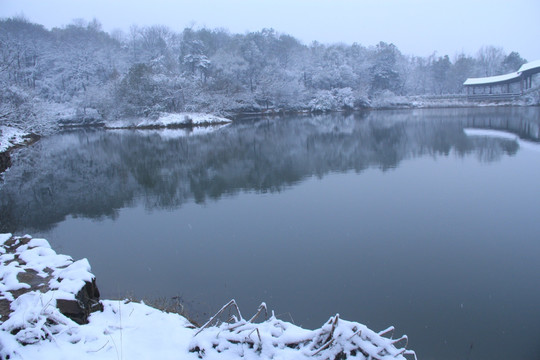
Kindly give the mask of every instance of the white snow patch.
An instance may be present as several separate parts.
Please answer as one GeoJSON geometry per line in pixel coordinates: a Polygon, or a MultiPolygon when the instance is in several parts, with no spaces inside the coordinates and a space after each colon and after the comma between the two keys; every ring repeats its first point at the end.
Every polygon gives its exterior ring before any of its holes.
{"type": "Polygon", "coordinates": [[[25,135],[28,135],[28,133],[14,127],[4,126],[0,126],[0,152],[5,152],[10,148],[17,145],[24,143],[25,139],[24,138],[25,135]]]}
{"type": "Polygon", "coordinates": [[[121,119],[119,120],[109,120],[105,122],[105,128],[108,129],[119,129],[132,128],[136,127],[139,122],[139,120],[135,119],[121,119]]]}
{"type": "MultiPolygon", "coordinates": [[[[1,283],[0,284],[0,299],[4,299],[13,300],[13,296],[8,291],[12,291],[31,287],[28,284],[20,283],[16,276],[20,273],[25,271],[17,266],[13,262],[2,266],[3,268],[0,274],[1,283]]],[[[3,258],[2,261],[7,260],[12,260],[12,258],[3,258]]]]}
{"type": "MultiPolygon", "coordinates": [[[[210,114],[200,113],[180,113],[176,114],[166,113],[162,113],[156,122],[162,126],[168,126],[180,124],[192,124],[197,125],[204,124],[227,123],[231,122],[231,120],[221,117],[210,114]]],[[[147,125],[153,125],[151,123],[147,125]]],[[[144,124],[138,125],[140,126],[144,124]]]]}
{"type": "Polygon", "coordinates": [[[4,243],[12,237],[12,234],[10,233],[6,233],[4,234],[0,234],[0,245],[4,244],[4,243]]]}

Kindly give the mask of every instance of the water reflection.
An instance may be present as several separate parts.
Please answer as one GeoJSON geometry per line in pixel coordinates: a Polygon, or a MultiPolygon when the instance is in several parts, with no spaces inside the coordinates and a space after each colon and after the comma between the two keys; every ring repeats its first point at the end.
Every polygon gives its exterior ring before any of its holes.
{"type": "Polygon", "coordinates": [[[398,167],[404,159],[426,156],[475,156],[481,161],[496,161],[505,155],[512,156],[520,149],[517,141],[486,137],[467,137],[462,128],[483,128],[509,131],[524,139],[539,141],[538,111],[527,109],[465,109],[394,111],[265,119],[234,124],[215,131],[197,135],[170,131],[75,131],[43,139],[33,146],[19,151],[14,158],[14,165],[5,176],[0,191],[0,231],[16,232],[25,229],[46,230],[69,215],[94,218],[115,217],[119,209],[143,200],[146,208],[177,208],[187,201],[203,202],[241,191],[272,192],[280,191],[313,175],[321,177],[331,172],[362,171],[373,166],[384,171],[398,167]]]}
{"type": "Polygon", "coordinates": [[[90,260],[104,298],[122,297],[131,294],[138,298],[183,296],[192,315],[202,322],[233,296],[248,313],[264,301],[283,318],[311,328],[319,326],[336,312],[379,331],[394,324],[400,333],[407,333],[420,359],[480,359],[538,358],[540,288],[536,285],[540,271],[538,234],[540,206],[535,197],[540,176],[537,153],[521,148],[538,144],[539,108],[489,108],[400,111],[258,120],[238,123],[204,134],[122,131],[79,131],[48,138],[18,152],[0,190],[0,226],[3,231],[27,232],[48,238],[57,251],[90,260]]]}

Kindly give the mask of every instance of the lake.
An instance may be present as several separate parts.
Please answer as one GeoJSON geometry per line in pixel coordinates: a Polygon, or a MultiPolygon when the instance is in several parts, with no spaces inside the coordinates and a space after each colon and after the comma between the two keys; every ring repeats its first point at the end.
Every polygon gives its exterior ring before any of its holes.
{"type": "Polygon", "coordinates": [[[252,314],[263,300],[282,319],[309,328],[317,328],[337,312],[345,319],[363,323],[377,332],[393,324],[397,335],[408,334],[410,347],[422,359],[540,359],[540,107],[504,108],[409,110],[268,118],[239,121],[221,128],[187,130],[76,130],[49,137],[14,153],[12,168],[4,174],[0,192],[0,231],[47,238],[58,253],[89,259],[103,298],[167,299],[179,295],[191,317],[203,322],[231,298],[235,298],[245,316],[252,314]]]}

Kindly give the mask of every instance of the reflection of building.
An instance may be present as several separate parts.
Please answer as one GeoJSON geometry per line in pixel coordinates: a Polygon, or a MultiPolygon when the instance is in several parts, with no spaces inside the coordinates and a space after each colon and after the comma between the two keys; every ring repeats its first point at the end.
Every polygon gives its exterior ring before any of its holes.
{"type": "Polygon", "coordinates": [[[509,99],[517,97],[524,94],[528,90],[532,88],[532,76],[540,72],[540,59],[523,65],[520,68],[517,72],[495,76],[479,78],[468,78],[463,84],[467,90],[467,96],[472,99],[477,98],[509,99]]]}

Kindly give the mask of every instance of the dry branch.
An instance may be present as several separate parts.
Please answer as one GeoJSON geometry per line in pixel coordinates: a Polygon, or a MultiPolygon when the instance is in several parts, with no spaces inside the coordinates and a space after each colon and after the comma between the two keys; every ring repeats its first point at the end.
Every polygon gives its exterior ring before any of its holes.
{"type": "Polygon", "coordinates": [[[253,352],[253,356],[259,355],[263,352],[271,358],[282,353],[293,351],[306,358],[329,359],[354,359],[389,360],[405,360],[407,355],[416,360],[415,352],[406,349],[408,339],[405,335],[397,339],[392,339],[393,327],[388,328],[378,333],[371,330],[364,325],[340,319],[338,314],[328,320],[321,328],[313,330],[307,330],[280,320],[274,316],[260,323],[252,323],[263,312],[267,312],[266,305],[262,303],[253,317],[248,322],[241,317],[236,301],[232,300],[223,307],[205,324],[197,331],[190,346],[190,351],[198,354],[199,358],[203,358],[213,352],[221,353],[226,352],[240,358],[246,357],[248,352],[253,352]],[[236,308],[240,318],[233,323],[224,323],[214,326],[210,326],[230,307],[236,308]],[[251,335],[256,332],[258,337],[254,340],[251,335]],[[390,334],[389,338],[384,336],[390,334]],[[403,347],[398,347],[404,343],[403,347]]]}

